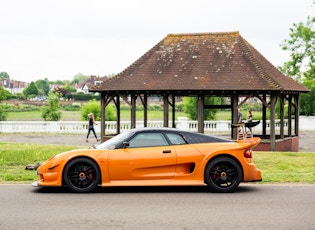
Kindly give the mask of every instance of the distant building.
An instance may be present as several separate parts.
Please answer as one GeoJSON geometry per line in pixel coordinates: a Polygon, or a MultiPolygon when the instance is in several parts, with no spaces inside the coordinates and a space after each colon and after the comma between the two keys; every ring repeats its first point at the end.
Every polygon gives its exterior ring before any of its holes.
{"type": "Polygon", "coordinates": [[[80,82],[79,83],[75,85],[75,88],[78,94],[78,92],[83,92],[85,94],[90,94],[89,89],[92,85],[93,86],[100,84],[104,81],[108,79],[106,76],[102,77],[96,76],[91,75],[89,78],[84,81],[80,82]]]}
{"type": "Polygon", "coordinates": [[[0,81],[0,86],[2,86],[8,91],[12,94],[22,93],[25,88],[29,85],[29,83],[15,80],[11,80],[10,78],[5,78],[1,80],[0,81]]]}

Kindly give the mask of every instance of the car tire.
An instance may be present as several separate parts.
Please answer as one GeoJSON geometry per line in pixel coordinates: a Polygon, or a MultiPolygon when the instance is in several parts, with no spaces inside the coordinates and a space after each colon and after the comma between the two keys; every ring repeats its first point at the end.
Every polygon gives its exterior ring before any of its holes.
{"type": "Polygon", "coordinates": [[[242,180],[243,176],[242,170],[239,164],[234,159],[227,157],[219,157],[210,161],[207,166],[205,170],[205,181],[210,191],[213,192],[228,193],[237,191],[239,184],[242,180]]]}
{"type": "Polygon", "coordinates": [[[96,188],[100,182],[100,171],[98,165],[92,160],[87,158],[79,157],[81,158],[76,158],[70,161],[66,166],[63,173],[63,179],[64,183],[71,191],[76,192],[91,192],[96,189],[96,188]]]}

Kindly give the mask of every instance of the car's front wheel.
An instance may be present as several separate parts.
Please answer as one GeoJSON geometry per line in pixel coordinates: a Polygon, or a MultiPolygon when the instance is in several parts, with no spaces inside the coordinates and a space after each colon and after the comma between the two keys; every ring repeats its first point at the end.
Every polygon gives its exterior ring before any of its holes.
{"type": "Polygon", "coordinates": [[[64,170],[63,175],[63,180],[65,184],[71,191],[78,192],[90,192],[96,189],[100,181],[100,173],[99,169],[97,165],[93,160],[86,158],[81,157],[72,160],[67,164],[64,170]]]}
{"type": "Polygon", "coordinates": [[[206,168],[205,173],[205,181],[209,188],[213,192],[219,192],[224,193],[233,192],[237,189],[239,184],[241,181],[243,176],[241,168],[239,164],[234,160],[228,157],[219,157],[209,162],[206,168]]]}

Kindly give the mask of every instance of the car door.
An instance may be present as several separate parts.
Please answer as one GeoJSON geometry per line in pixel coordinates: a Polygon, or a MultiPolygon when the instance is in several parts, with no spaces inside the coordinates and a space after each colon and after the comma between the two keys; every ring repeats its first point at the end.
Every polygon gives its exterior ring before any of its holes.
{"type": "Polygon", "coordinates": [[[173,146],[170,146],[163,134],[158,132],[146,132],[142,133],[139,133],[128,142],[129,146],[123,149],[111,150],[108,156],[109,177],[111,181],[120,180],[147,180],[168,179],[174,177],[176,166],[176,153],[173,146]]]}

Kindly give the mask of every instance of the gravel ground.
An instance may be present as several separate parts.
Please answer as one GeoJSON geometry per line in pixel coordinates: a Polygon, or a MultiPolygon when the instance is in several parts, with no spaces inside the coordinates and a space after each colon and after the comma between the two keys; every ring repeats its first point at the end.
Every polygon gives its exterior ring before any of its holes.
{"type": "MultiPolygon", "coordinates": [[[[89,146],[100,143],[96,141],[94,137],[90,136],[89,141],[90,142],[86,142],[85,135],[81,135],[49,134],[41,135],[37,134],[0,134],[0,142],[17,142],[22,143],[51,144],[62,145],[85,146],[89,146]]],[[[300,131],[299,148],[299,152],[315,152],[315,131],[300,131]]]]}

